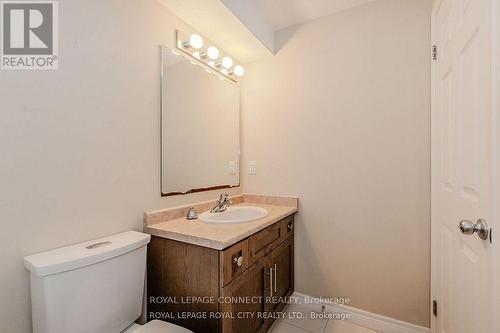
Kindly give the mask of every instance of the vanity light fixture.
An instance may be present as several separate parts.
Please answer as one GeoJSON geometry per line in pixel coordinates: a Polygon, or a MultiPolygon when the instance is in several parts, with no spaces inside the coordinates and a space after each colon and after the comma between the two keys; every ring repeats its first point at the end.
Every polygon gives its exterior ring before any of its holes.
{"type": "Polygon", "coordinates": [[[215,60],[219,58],[219,53],[220,55],[218,48],[212,46],[207,49],[207,55],[210,59],[215,60]]]}
{"type": "Polygon", "coordinates": [[[232,58],[231,58],[227,56],[223,58],[221,63],[224,68],[229,69],[233,66],[233,62],[232,58]]]}
{"type": "Polygon", "coordinates": [[[213,74],[219,75],[219,77],[229,79],[230,81],[237,82],[239,77],[244,76],[244,68],[240,65],[236,65],[231,57],[226,53],[222,51],[215,46],[210,41],[195,33],[187,34],[177,30],[177,40],[176,45],[177,49],[183,52],[186,57],[190,58],[193,64],[195,60],[199,64],[205,65],[208,68],[213,70],[213,74]],[[208,45],[205,48],[204,45],[208,45]]]}
{"type": "Polygon", "coordinates": [[[184,47],[187,48],[191,47],[195,49],[199,49],[202,48],[204,43],[202,38],[200,35],[196,34],[193,34],[189,37],[189,41],[183,43],[184,47]]]}
{"type": "MultiPolygon", "coordinates": [[[[215,47],[212,46],[208,48],[207,51],[200,54],[200,57],[205,60],[209,59],[213,60],[217,60],[219,56],[219,50],[215,47]]],[[[194,56],[194,53],[193,54],[194,56]]]]}
{"type": "Polygon", "coordinates": [[[240,65],[237,65],[235,66],[233,71],[235,75],[240,77],[243,76],[245,71],[244,72],[244,67],[240,65]]]}

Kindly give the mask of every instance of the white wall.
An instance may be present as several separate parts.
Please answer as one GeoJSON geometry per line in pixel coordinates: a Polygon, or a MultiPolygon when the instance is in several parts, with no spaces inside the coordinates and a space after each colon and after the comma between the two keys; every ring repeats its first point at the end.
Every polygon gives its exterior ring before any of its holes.
{"type": "Polygon", "coordinates": [[[210,192],[166,199],[160,199],[159,162],[159,102],[160,98],[159,77],[160,60],[159,43],[173,45],[174,29],[184,25],[154,0],[129,1],[117,0],[74,0],[60,2],[60,69],[56,71],[0,71],[0,298],[0,333],[27,333],[31,331],[29,295],[29,275],[23,266],[22,258],[26,255],[69,244],[132,229],[141,230],[143,210],[216,198],[219,192],[210,192]]]}
{"type": "Polygon", "coordinates": [[[429,326],[430,224],[430,0],[379,0],[299,26],[280,31],[276,36],[281,49],[274,58],[248,65],[242,89],[243,161],[257,160],[257,176],[242,175],[245,193],[281,194],[299,195],[301,202],[296,239],[296,290],[307,294],[331,297],[352,297],[352,306],[424,326],[429,326]]]}

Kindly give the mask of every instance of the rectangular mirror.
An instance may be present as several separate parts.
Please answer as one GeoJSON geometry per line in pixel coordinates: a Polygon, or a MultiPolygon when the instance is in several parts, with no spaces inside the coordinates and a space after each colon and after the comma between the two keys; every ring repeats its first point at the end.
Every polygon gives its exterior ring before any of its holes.
{"type": "Polygon", "coordinates": [[[240,90],[238,85],[216,74],[206,65],[186,57],[178,51],[162,46],[161,51],[162,62],[161,67],[161,182],[162,197],[239,186],[240,135],[239,130],[240,98],[240,90]]]}

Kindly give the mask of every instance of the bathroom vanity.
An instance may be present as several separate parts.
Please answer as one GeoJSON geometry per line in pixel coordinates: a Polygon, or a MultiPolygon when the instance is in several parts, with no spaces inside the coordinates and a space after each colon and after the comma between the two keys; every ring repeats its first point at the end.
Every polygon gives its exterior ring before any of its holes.
{"type": "MultiPolygon", "coordinates": [[[[148,251],[148,320],[159,319],[174,323],[196,332],[245,333],[266,332],[285,304],[286,297],[292,295],[294,283],[294,215],[297,211],[297,198],[277,198],[250,196],[243,195],[232,199],[239,205],[254,205],[268,210],[268,216],[252,222],[228,225],[203,223],[199,221],[191,222],[182,217],[173,218],[189,209],[184,207],[168,211],[145,213],[145,231],[153,235],[148,251]],[[159,223],[154,223],[168,218],[172,219],[159,223]]],[[[211,205],[206,203],[198,206],[199,210],[211,205]]]]}

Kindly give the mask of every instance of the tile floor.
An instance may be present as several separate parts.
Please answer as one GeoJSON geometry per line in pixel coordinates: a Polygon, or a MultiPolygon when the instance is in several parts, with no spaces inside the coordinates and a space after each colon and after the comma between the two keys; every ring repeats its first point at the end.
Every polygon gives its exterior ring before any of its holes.
{"type": "Polygon", "coordinates": [[[311,312],[320,313],[320,306],[311,306],[295,304],[290,304],[285,312],[285,318],[278,321],[273,327],[271,331],[273,333],[381,333],[352,323],[347,320],[323,319],[310,319],[311,312]]]}

